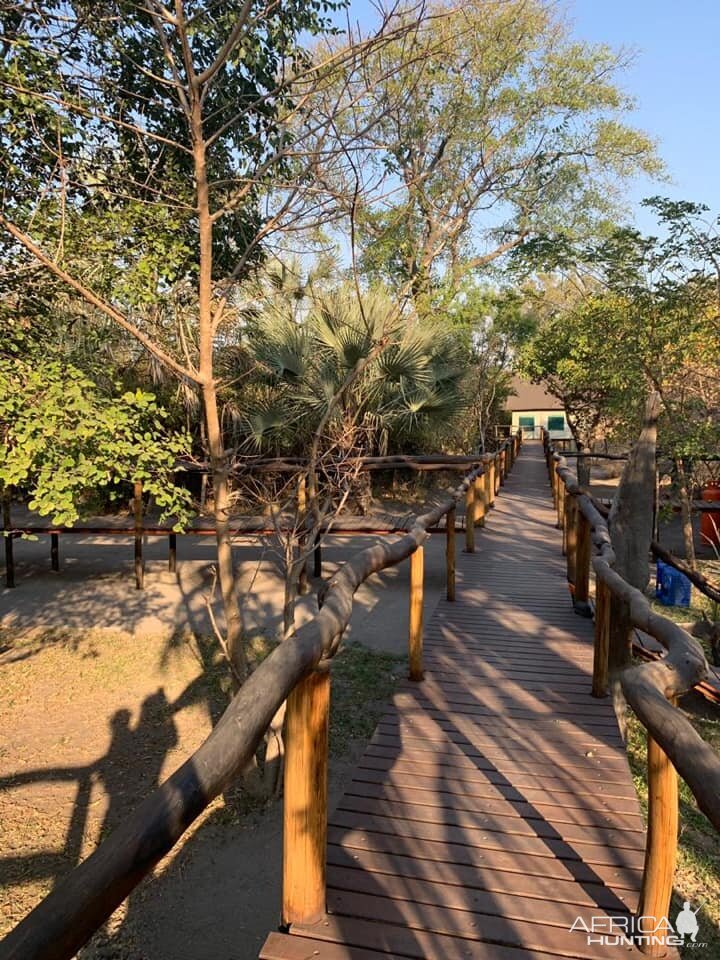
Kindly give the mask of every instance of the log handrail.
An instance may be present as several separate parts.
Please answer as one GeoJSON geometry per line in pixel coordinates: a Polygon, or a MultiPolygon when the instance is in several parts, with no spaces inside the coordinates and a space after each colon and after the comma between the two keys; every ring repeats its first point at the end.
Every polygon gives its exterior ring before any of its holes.
{"type": "MultiPolygon", "coordinates": [[[[640,911],[641,916],[667,916],[672,888],[672,877],[677,845],[677,792],[674,772],[669,774],[667,760],[688,785],[700,809],[716,829],[720,830],[720,756],[702,738],[676,704],[680,697],[706,678],[708,665],[700,644],[676,623],[653,610],[646,596],[614,571],[615,557],[607,520],[587,491],[581,488],[563,456],[556,452],[547,434],[542,435],[550,480],[554,490],[560,482],[568,495],[575,498],[578,516],[584,517],[590,527],[595,554],[592,561],[599,589],[594,660],[594,692],[602,694],[606,685],[608,648],[605,619],[613,614],[608,594],[626,604],[630,624],[655,638],[667,650],[664,658],[622,668],[619,678],[624,697],[648,733],[648,763],[649,821],[640,911]],[[674,816],[667,815],[670,808],[675,810],[674,816]]],[[[646,953],[657,956],[660,949],[656,944],[640,942],[639,947],[646,953]]]]}
{"type": "MultiPolygon", "coordinates": [[[[169,852],[187,828],[246,768],[278,709],[295,689],[302,690],[303,709],[311,715],[304,686],[317,669],[326,670],[350,621],[355,591],[372,575],[397,564],[414,554],[445,515],[454,513],[487,465],[481,462],[445,500],[417,518],[409,530],[393,542],[381,541],[352,556],[325,584],[320,612],[275,648],[243,684],[206,740],[164,783],[145,799],[90,856],[72,870],[8,935],[0,946],[0,960],[70,960],[146,875],[169,852]]],[[[517,435],[503,441],[500,451],[512,444],[516,454],[523,440],[517,435]]],[[[419,571],[415,564],[415,603],[418,599],[419,571]]],[[[415,670],[422,668],[415,648],[415,670]]],[[[320,730],[323,720],[315,719],[320,730]]]]}

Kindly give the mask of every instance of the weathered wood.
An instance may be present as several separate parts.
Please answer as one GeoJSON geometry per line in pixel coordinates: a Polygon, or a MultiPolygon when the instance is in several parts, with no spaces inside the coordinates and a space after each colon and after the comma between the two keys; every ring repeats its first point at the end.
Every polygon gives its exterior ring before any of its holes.
{"type": "Polygon", "coordinates": [[[640,721],[665,752],[690,788],[701,810],[716,827],[720,830],[720,758],[695,730],[687,718],[668,701],[685,693],[707,677],[708,665],[699,643],[673,621],[653,611],[645,595],[622,578],[614,569],[614,553],[606,520],[588,495],[579,488],[571,472],[561,461],[558,470],[569,489],[577,494],[579,507],[589,524],[597,553],[593,561],[597,580],[603,580],[611,594],[611,615],[609,661],[609,674],[625,653],[625,628],[636,627],[658,640],[667,651],[663,659],[650,661],[638,666],[627,666],[619,672],[623,694],[640,721]],[[614,650],[613,619],[620,628],[614,650]],[[613,612],[614,603],[625,612],[623,619],[613,612]]]}
{"type": "Polygon", "coordinates": [[[424,678],[423,665],[423,610],[424,588],[424,548],[420,546],[410,556],[409,628],[409,678],[414,681],[420,681],[424,678]]]}
{"type": "Polygon", "coordinates": [[[449,601],[454,601],[456,597],[456,510],[453,506],[448,512],[446,518],[446,599],[449,601]]]}
{"type": "Polygon", "coordinates": [[[350,620],[353,595],[366,578],[405,559],[427,538],[427,531],[436,526],[449,509],[464,498],[477,473],[472,471],[450,496],[414,521],[412,528],[395,540],[378,542],[354,555],[324,586],[322,608],[315,618],[302,626],[258,665],[231,702],[216,727],[198,750],[133,812],[8,935],[0,946],[0,960],[69,960],[168,851],[203,810],[246,768],[272,718],[298,681],[324,657],[333,655],[350,620]]]}
{"type": "Polygon", "coordinates": [[[575,495],[567,495],[565,505],[565,518],[564,537],[566,561],[566,574],[568,582],[574,585],[576,578],[577,529],[578,517],[578,512],[577,501],[575,495]]]}
{"type": "Polygon", "coordinates": [[[144,587],[143,540],[143,486],[141,481],[134,482],[134,497],[133,501],[134,517],[134,565],[136,588],[141,591],[144,587]]]}
{"type": "Polygon", "coordinates": [[[491,458],[485,457],[484,462],[484,471],[483,475],[484,491],[484,501],[486,518],[489,511],[493,505],[493,499],[494,481],[491,466],[491,458]]]}
{"type": "Polygon", "coordinates": [[[590,615],[589,600],[589,585],[592,543],[592,533],[590,524],[585,514],[577,502],[577,515],[575,557],[575,576],[573,596],[573,601],[576,612],[586,616],[590,615]]]}
{"type": "Polygon", "coordinates": [[[465,496],[465,551],[469,553],[473,553],[475,548],[475,494],[474,484],[468,487],[465,496]]]}
{"type": "Polygon", "coordinates": [[[483,474],[477,476],[473,483],[474,505],[474,526],[479,527],[484,526],[486,513],[485,498],[485,482],[483,474]]]}
{"type": "Polygon", "coordinates": [[[506,474],[506,448],[504,447],[498,451],[498,482],[500,488],[505,484],[506,474]]]}
{"type": "Polygon", "coordinates": [[[11,531],[10,493],[9,490],[4,490],[2,498],[2,513],[3,519],[5,567],[5,580],[7,588],[15,588],[15,571],[14,554],[13,535],[7,531],[11,531]]]}
{"type": "MultiPolygon", "coordinates": [[[[297,505],[297,522],[299,527],[302,528],[306,521],[307,505],[307,480],[305,474],[301,474],[298,480],[297,505]]],[[[309,585],[307,565],[307,559],[301,562],[298,578],[297,587],[299,595],[306,595],[309,591],[309,585]]],[[[306,536],[301,532],[298,536],[298,550],[301,555],[304,553],[306,544],[306,536]]]]}
{"type": "Polygon", "coordinates": [[[300,681],[288,697],[285,724],[285,775],[284,782],[282,924],[316,923],[325,915],[326,883],[328,733],[329,725],[330,681],[329,668],[313,671],[300,681]]]}
{"type": "Polygon", "coordinates": [[[55,572],[59,572],[59,534],[55,533],[51,533],[51,569],[55,572]]]}
{"type": "Polygon", "coordinates": [[[565,520],[565,507],[566,489],[564,483],[560,482],[558,488],[557,511],[557,528],[563,532],[562,549],[564,555],[566,547],[564,538],[565,520]]]}
{"type": "Polygon", "coordinates": [[[596,587],[594,647],[593,666],[592,695],[597,698],[602,698],[608,695],[609,636],[610,622],[610,594],[607,586],[602,580],[598,580],[596,587]]]}
{"type": "MultiPolygon", "coordinates": [[[[669,913],[677,855],[679,814],[678,776],[668,756],[648,732],[647,739],[648,775],[648,821],[643,881],[638,917],[653,918],[654,922],[644,921],[644,930],[653,931],[669,913]]],[[[649,936],[648,941],[640,940],[640,950],[648,956],[661,957],[667,953],[667,946],[651,942],[653,938],[649,936]]]]}
{"type": "Polygon", "coordinates": [[[174,533],[170,533],[168,537],[168,568],[169,572],[174,573],[177,571],[177,535],[174,533]]]}
{"type": "Polygon", "coordinates": [[[493,497],[493,503],[499,493],[500,485],[500,459],[498,453],[495,453],[493,457],[493,476],[494,480],[493,497]]]}

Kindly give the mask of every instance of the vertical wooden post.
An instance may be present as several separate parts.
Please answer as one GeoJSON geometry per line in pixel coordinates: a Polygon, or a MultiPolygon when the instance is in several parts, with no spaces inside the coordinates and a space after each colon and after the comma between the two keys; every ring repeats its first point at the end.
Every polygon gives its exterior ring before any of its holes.
{"type": "Polygon", "coordinates": [[[175,573],[177,569],[177,533],[171,532],[168,538],[168,569],[170,573],[175,573]]]}
{"type": "Polygon", "coordinates": [[[465,551],[469,553],[474,552],[475,546],[475,493],[474,486],[471,482],[466,490],[465,499],[465,551]]]}
{"type": "Polygon", "coordinates": [[[296,923],[318,923],[325,914],[326,903],[327,789],[330,670],[315,670],[300,681],[288,696],[285,723],[285,756],[283,830],[283,872],[282,923],[286,926],[296,923]]]}
{"type": "Polygon", "coordinates": [[[498,494],[500,486],[500,460],[499,455],[497,452],[493,457],[493,476],[494,480],[493,489],[493,503],[498,494]]]}
{"type": "Polygon", "coordinates": [[[315,535],[313,560],[314,560],[313,574],[315,578],[322,578],[322,552],[320,532],[319,532],[315,535]]]}
{"type": "Polygon", "coordinates": [[[136,585],[136,589],[141,590],[144,588],[143,542],[143,486],[141,481],[135,481],[134,486],[134,499],[133,503],[134,511],[134,565],[136,585]]]}
{"type": "MultiPolygon", "coordinates": [[[[566,488],[563,479],[558,476],[557,503],[557,528],[564,531],[565,515],[565,500],[566,488]]],[[[564,554],[565,545],[563,540],[563,552],[564,554]]]]}
{"type": "Polygon", "coordinates": [[[9,489],[3,490],[2,501],[2,510],[4,537],[3,535],[6,572],[5,580],[7,588],[15,588],[15,581],[14,548],[13,535],[9,532],[11,529],[11,521],[10,506],[11,494],[9,489]]]}
{"type": "Polygon", "coordinates": [[[507,469],[506,454],[506,448],[503,446],[498,453],[499,465],[498,475],[500,487],[504,486],[506,478],[507,469]]]}
{"type": "Polygon", "coordinates": [[[484,498],[485,510],[486,516],[492,505],[493,481],[491,469],[491,460],[485,456],[484,461],[484,471],[483,475],[484,487],[484,498]]]}
{"type": "MultiPolygon", "coordinates": [[[[652,918],[656,921],[644,921],[645,932],[651,934],[651,928],[659,923],[669,912],[677,854],[679,809],[678,778],[675,769],[666,754],[648,732],[647,739],[648,769],[648,821],[643,878],[638,916],[652,918]]],[[[658,957],[667,954],[667,948],[662,944],[644,943],[640,941],[640,950],[647,955],[658,957]]]]}
{"type": "Polygon", "coordinates": [[[59,571],[59,533],[51,533],[51,567],[52,571],[57,572],[59,571]]]}
{"type": "Polygon", "coordinates": [[[424,579],[424,548],[420,545],[410,556],[410,593],[409,616],[409,679],[415,681],[420,681],[424,678],[423,669],[423,601],[424,579]]]}
{"type": "Polygon", "coordinates": [[[566,555],[566,571],[567,579],[570,584],[574,584],[576,576],[575,570],[576,562],[577,528],[577,517],[578,509],[576,495],[566,493],[565,510],[565,528],[564,535],[566,555]]]}
{"type": "Polygon", "coordinates": [[[447,585],[446,596],[448,601],[455,601],[456,597],[456,508],[452,507],[446,515],[446,563],[447,585]]]}
{"type": "Polygon", "coordinates": [[[605,583],[598,576],[596,583],[593,668],[592,691],[592,697],[602,698],[608,696],[608,666],[610,615],[610,592],[605,583]]]}
{"type": "Polygon", "coordinates": [[[474,503],[474,523],[476,527],[484,526],[486,511],[484,489],[484,480],[482,474],[477,477],[473,480],[474,503]]]}
{"type": "Polygon", "coordinates": [[[573,601],[577,613],[590,617],[589,596],[589,580],[591,553],[591,525],[577,504],[577,515],[575,557],[575,573],[573,601]]]}

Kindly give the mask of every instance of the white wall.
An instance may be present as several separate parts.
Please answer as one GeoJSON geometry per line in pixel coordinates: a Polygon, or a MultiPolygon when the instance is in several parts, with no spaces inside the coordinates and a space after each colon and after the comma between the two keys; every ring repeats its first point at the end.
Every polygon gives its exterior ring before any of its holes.
{"type": "Polygon", "coordinates": [[[548,423],[550,419],[556,418],[562,416],[564,423],[564,429],[560,430],[554,429],[549,431],[551,438],[561,439],[566,438],[570,439],[572,435],[567,425],[567,419],[565,415],[562,411],[544,411],[512,411],[512,428],[513,432],[517,430],[520,425],[520,418],[534,417],[534,433],[531,434],[527,428],[524,428],[524,435],[527,437],[533,436],[539,439],[540,433],[540,428],[549,429],[548,423]]]}

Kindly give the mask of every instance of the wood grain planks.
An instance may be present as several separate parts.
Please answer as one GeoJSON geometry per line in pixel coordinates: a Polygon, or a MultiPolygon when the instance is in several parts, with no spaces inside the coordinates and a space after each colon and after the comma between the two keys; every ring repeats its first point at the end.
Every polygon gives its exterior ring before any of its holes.
{"type": "Polygon", "coordinates": [[[636,954],[633,949],[587,944],[584,934],[569,930],[576,917],[632,912],[637,906],[643,864],[644,828],[622,742],[610,704],[591,697],[593,624],[573,614],[552,504],[543,474],[544,462],[538,445],[527,444],[482,530],[477,530],[476,552],[457,554],[455,603],[440,602],[424,632],[425,681],[400,684],[330,821],[328,832],[328,916],[316,925],[291,927],[288,934],[271,934],[261,954],[262,960],[379,960],[383,957],[491,960],[549,960],[553,957],[612,958],[636,954]]]}

